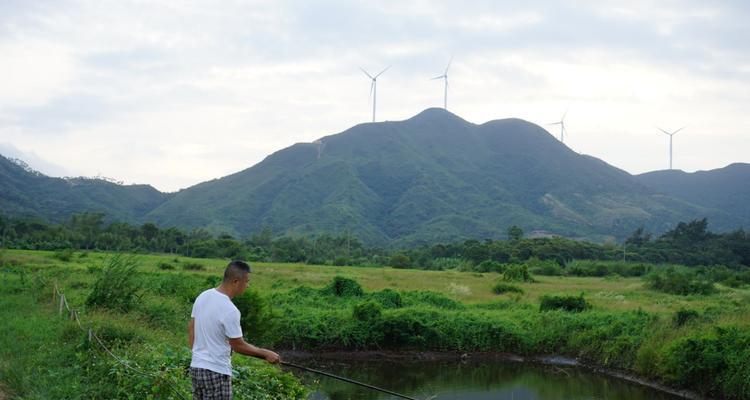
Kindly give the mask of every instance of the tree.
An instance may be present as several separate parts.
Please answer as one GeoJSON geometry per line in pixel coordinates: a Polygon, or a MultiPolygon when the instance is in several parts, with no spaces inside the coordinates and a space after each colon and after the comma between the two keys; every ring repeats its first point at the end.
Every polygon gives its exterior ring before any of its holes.
{"type": "Polygon", "coordinates": [[[643,226],[641,226],[632,233],[630,237],[626,239],[625,244],[629,245],[633,245],[639,247],[651,241],[651,233],[646,233],[643,226]]]}
{"type": "Polygon", "coordinates": [[[515,225],[513,225],[507,229],[507,235],[509,240],[513,241],[517,241],[523,238],[524,233],[522,229],[522,228],[519,227],[515,225]]]}

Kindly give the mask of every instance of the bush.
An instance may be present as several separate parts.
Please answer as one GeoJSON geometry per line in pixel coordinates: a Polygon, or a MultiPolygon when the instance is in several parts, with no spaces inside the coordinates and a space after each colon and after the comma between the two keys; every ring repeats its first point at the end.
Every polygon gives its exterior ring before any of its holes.
{"type": "Polygon", "coordinates": [[[196,277],[187,274],[181,273],[179,274],[162,274],[156,282],[156,286],[155,290],[157,294],[173,296],[179,300],[189,303],[192,303],[195,299],[205,288],[196,277]]]}
{"type": "Polygon", "coordinates": [[[673,318],[673,324],[678,327],[686,324],[686,323],[699,317],[698,311],[685,309],[678,310],[675,314],[673,318]]]}
{"type": "Polygon", "coordinates": [[[68,248],[68,249],[59,250],[53,253],[53,257],[61,261],[65,262],[69,262],[72,258],[74,254],[73,250],[68,248]]]}
{"type": "Polygon", "coordinates": [[[125,326],[121,326],[118,324],[110,323],[106,323],[93,329],[94,331],[99,338],[105,343],[111,346],[126,345],[130,343],[136,343],[144,341],[141,333],[132,327],[125,326]]]}
{"type": "Polygon", "coordinates": [[[492,288],[492,292],[495,294],[514,293],[522,294],[525,292],[521,288],[514,285],[503,283],[496,283],[492,288]]]}
{"type": "Polygon", "coordinates": [[[104,268],[101,274],[94,283],[92,290],[85,303],[89,306],[105,308],[125,312],[129,311],[140,299],[140,286],[138,280],[138,275],[136,269],[136,262],[134,258],[123,256],[118,254],[112,257],[104,268]]]}
{"type": "Polygon", "coordinates": [[[407,268],[411,266],[411,260],[406,254],[402,253],[395,253],[390,257],[389,265],[395,268],[407,268]]]}
{"type": "Polygon", "coordinates": [[[339,276],[335,276],[330,284],[321,291],[325,294],[332,295],[339,297],[356,297],[361,296],[365,293],[359,283],[352,279],[339,276]]]}
{"type": "Polygon", "coordinates": [[[367,302],[360,303],[354,306],[353,311],[353,317],[359,321],[368,322],[378,319],[382,314],[382,309],[381,305],[373,301],[365,301],[367,302]]]}
{"type": "Polygon", "coordinates": [[[524,264],[519,265],[511,265],[506,268],[503,274],[503,280],[507,281],[518,282],[535,282],[535,281],[529,272],[528,267],[524,264]]]}
{"type": "Polygon", "coordinates": [[[562,276],[564,272],[560,265],[557,261],[553,260],[540,260],[536,257],[532,257],[524,263],[528,266],[530,272],[533,274],[545,276],[562,276]]]}
{"type": "Polygon", "coordinates": [[[504,265],[496,261],[490,260],[485,260],[480,263],[476,266],[472,268],[473,271],[478,272],[492,272],[501,273],[505,270],[504,265]]]}
{"type": "Polygon", "coordinates": [[[648,287],[652,289],[672,294],[683,295],[690,295],[694,294],[701,295],[708,295],[716,292],[714,285],[709,281],[699,278],[693,271],[686,271],[680,272],[671,267],[662,272],[656,272],[652,273],[646,277],[648,287]]]}
{"type": "Polygon", "coordinates": [[[561,310],[571,312],[581,312],[590,309],[592,306],[584,299],[583,294],[576,296],[563,296],[545,295],[540,298],[540,311],[561,310]]]}
{"type": "Polygon", "coordinates": [[[704,333],[694,333],[689,336],[680,338],[669,344],[662,354],[663,363],[660,367],[662,374],[670,383],[695,390],[719,398],[730,398],[743,399],[750,395],[750,333],[744,332],[739,328],[734,326],[715,327],[713,331],[704,333]]]}
{"type": "Polygon", "coordinates": [[[158,265],[158,268],[162,270],[174,270],[175,268],[174,266],[168,263],[164,262],[160,262],[158,265]]]}
{"type": "Polygon", "coordinates": [[[271,343],[275,335],[275,327],[273,315],[268,300],[262,296],[256,291],[248,288],[242,295],[234,297],[232,301],[241,313],[241,317],[240,322],[245,338],[252,343],[264,345],[271,343]]]}
{"type": "Polygon", "coordinates": [[[205,267],[201,264],[193,262],[190,262],[183,264],[182,268],[185,270],[197,271],[201,271],[205,270],[205,267]]]}
{"type": "Polygon", "coordinates": [[[386,288],[380,291],[371,293],[370,296],[371,299],[377,302],[384,308],[390,309],[399,308],[403,307],[403,303],[401,295],[397,292],[391,289],[386,288]]]}
{"type": "Polygon", "coordinates": [[[426,305],[446,309],[459,309],[464,308],[462,304],[443,295],[442,294],[430,291],[411,291],[404,294],[404,296],[409,304],[410,305],[426,305]]]}

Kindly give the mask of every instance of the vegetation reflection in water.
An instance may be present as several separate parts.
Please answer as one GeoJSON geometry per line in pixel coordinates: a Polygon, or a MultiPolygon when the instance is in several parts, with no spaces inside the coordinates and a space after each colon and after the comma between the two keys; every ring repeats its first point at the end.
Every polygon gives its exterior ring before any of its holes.
{"type": "MultiPolygon", "coordinates": [[[[545,366],[510,362],[463,363],[459,362],[382,362],[306,361],[307,365],[420,399],[451,400],[591,400],[599,399],[618,400],[674,400],[678,397],[618,379],[590,372],[578,367],[545,366]]],[[[310,400],[390,400],[396,397],[329,378],[300,373],[301,378],[317,390],[310,396],[310,400]]]]}

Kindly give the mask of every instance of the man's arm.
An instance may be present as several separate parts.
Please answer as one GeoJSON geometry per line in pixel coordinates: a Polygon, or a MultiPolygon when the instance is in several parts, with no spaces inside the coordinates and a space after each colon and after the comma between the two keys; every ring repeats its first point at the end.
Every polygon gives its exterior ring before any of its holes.
{"type": "Polygon", "coordinates": [[[188,327],[189,347],[192,351],[195,336],[194,331],[194,322],[195,322],[194,318],[191,318],[188,327]]]}
{"type": "Polygon", "coordinates": [[[232,349],[234,351],[241,354],[262,359],[270,363],[280,363],[280,356],[276,353],[272,351],[254,346],[248,343],[241,337],[237,338],[229,338],[228,342],[232,349]]]}

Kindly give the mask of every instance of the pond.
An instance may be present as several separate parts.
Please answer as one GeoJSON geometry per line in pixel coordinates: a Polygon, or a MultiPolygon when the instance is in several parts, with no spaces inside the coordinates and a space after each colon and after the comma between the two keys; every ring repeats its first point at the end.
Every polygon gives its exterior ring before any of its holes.
{"type": "MultiPolygon", "coordinates": [[[[338,361],[308,359],[299,364],[380,387],[418,399],[453,400],[590,400],[598,399],[620,400],[675,400],[681,398],[657,390],[574,366],[557,366],[505,361],[463,362],[459,361],[424,361],[414,362],[392,361],[338,361]]],[[[315,390],[310,400],[390,400],[399,398],[351,384],[309,373],[292,371],[315,390]]]]}

